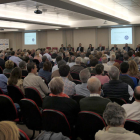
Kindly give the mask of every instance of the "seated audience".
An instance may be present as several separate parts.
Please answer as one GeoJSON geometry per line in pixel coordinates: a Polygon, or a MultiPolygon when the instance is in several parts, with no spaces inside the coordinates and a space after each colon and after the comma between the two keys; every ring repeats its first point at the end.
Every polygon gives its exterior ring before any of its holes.
{"type": "Polygon", "coordinates": [[[140,72],[140,58],[139,57],[135,57],[134,60],[136,63],[138,67],[138,68],[140,72]]]}
{"type": "Polygon", "coordinates": [[[53,73],[55,71],[59,69],[58,66],[58,62],[62,60],[62,57],[61,56],[57,56],[56,59],[56,63],[57,63],[54,67],[53,65],[52,72],[53,73]]]}
{"type": "Polygon", "coordinates": [[[107,57],[102,57],[102,64],[104,67],[104,71],[107,71],[108,72],[111,67],[110,65],[109,67],[108,63],[107,65],[108,59],[107,57]]]}
{"type": "Polygon", "coordinates": [[[53,50],[52,56],[51,54],[52,59],[56,59],[57,55],[57,50],[53,50]]]}
{"type": "Polygon", "coordinates": [[[68,77],[70,74],[70,67],[67,65],[61,65],[59,68],[59,73],[64,83],[64,91],[63,92],[68,95],[72,95],[75,94],[75,88],[76,84],[75,83],[70,81],[68,78],[68,77]]]}
{"type": "Polygon", "coordinates": [[[23,86],[23,79],[21,79],[22,77],[22,72],[20,68],[17,67],[13,69],[11,73],[7,83],[9,85],[11,85],[15,86],[16,85],[20,90],[21,88],[21,90],[23,93],[24,95],[25,93],[23,86]]]}
{"type": "Polygon", "coordinates": [[[49,55],[49,50],[47,49],[46,48],[45,53],[43,56],[46,56],[49,61],[51,62],[52,60],[50,53],[49,55]]]}
{"type": "Polygon", "coordinates": [[[79,106],[73,99],[69,98],[69,96],[63,93],[64,86],[64,82],[63,82],[62,78],[58,77],[54,77],[56,78],[53,78],[49,84],[50,89],[51,91],[51,95],[50,93],[48,97],[47,95],[43,101],[43,103],[42,108],[45,109],[52,109],[60,111],[65,114],[67,119],[71,126],[73,126],[75,124],[77,115],[78,114],[80,110],[79,106]]]}
{"type": "Polygon", "coordinates": [[[78,57],[75,59],[76,65],[75,65],[70,68],[70,72],[72,72],[81,73],[79,72],[85,68],[82,66],[81,65],[81,57],[78,57]]]}
{"type": "Polygon", "coordinates": [[[69,62],[68,64],[70,68],[75,65],[76,65],[75,61],[76,57],[74,56],[70,56],[69,59],[68,63],[69,62]]]}
{"type": "Polygon", "coordinates": [[[106,106],[110,101],[109,99],[103,98],[99,95],[101,95],[101,83],[98,78],[94,77],[92,77],[88,80],[87,85],[87,87],[90,92],[90,97],[87,97],[80,100],[80,105],[81,111],[90,111],[100,114],[98,115],[102,115],[106,107],[106,106]]]}
{"type": "Polygon", "coordinates": [[[50,62],[48,61],[49,62],[44,62],[43,67],[44,68],[40,69],[38,75],[44,78],[45,78],[45,79],[47,82],[48,84],[51,80],[51,71],[50,73],[51,67],[52,67],[50,62]]]}
{"type": "Polygon", "coordinates": [[[68,62],[70,55],[68,51],[66,51],[65,54],[65,58],[63,59],[67,62],[68,62]]]}
{"type": "Polygon", "coordinates": [[[87,88],[87,83],[88,79],[92,76],[91,75],[88,69],[87,68],[82,70],[81,71],[79,75],[80,79],[82,83],[83,84],[77,84],[75,87],[76,95],[81,95],[87,97],[91,96],[90,95],[90,92],[87,88]]]}
{"type": "Polygon", "coordinates": [[[85,54],[86,53],[82,52],[80,54],[81,59],[81,63],[84,63],[85,54]]]}
{"type": "Polygon", "coordinates": [[[134,52],[130,51],[128,53],[129,58],[128,61],[133,60],[133,53],[134,52]]]}
{"type": "Polygon", "coordinates": [[[135,101],[131,104],[125,104],[122,106],[125,110],[127,115],[127,119],[135,120],[140,121],[140,86],[137,86],[134,91],[134,95],[135,101]]]}
{"type": "MultiPolygon", "coordinates": [[[[28,56],[24,56],[23,59],[24,62],[25,60],[26,64],[30,63],[30,59],[31,60],[28,56]]],[[[32,60],[33,60],[33,59],[32,58],[32,60]]]]}
{"type": "Polygon", "coordinates": [[[5,57],[3,53],[0,53],[0,66],[4,71],[5,67],[5,62],[4,57],[5,57]]]}
{"type": "Polygon", "coordinates": [[[18,57],[16,57],[16,55],[14,51],[11,52],[11,57],[8,59],[14,62],[18,67],[19,65],[19,64],[22,60],[18,57]]]}
{"type": "Polygon", "coordinates": [[[120,59],[120,54],[118,53],[116,53],[116,58],[115,62],[118,62],[120,65],[122,62],[120,59]]]}
{"type": "Polygon", "coordinates": [[[7,83],[8,79],[7,78],[4,74],[0,74],[0,87],[2,91],[6,94],[7,94],[7,83]]]}
{"type": "Polygon", "coordinates": [[[124,126],[126,119],[126,113],[124,109],[119,105],[115,103],[108,103],[108,105],[107,105],[105,110],[103,114],[103,117],[105,121],[108,126],[102,130],[99,130],[95,135],[95,140],[139,140],[140,138],[140,136],[139,135],[125,129],[124,126]]]}
{"type": "Polygon", "coordinates": [[[42,57],[42,61],[43,62],[39,63],[39,67],[40,69],[43,68],[43,64],[46,62],[48,62],[48,60],[46,56],[44,56],[42,57]]]}
{"type": "Polygon", "coordinates": [[[98,64],[98,59],[94,57],[94,58],[90,60],[90,67],[87,67],[87,69],[88,69],[90,73],[95,74],[96,74],[95,66],[98,64]]]}
{"type": "Polygon", "coordinates": [[[114,66],[113,65],[109,71],[110,80],[109,83],[106,83],[104,84],[102,90],[103,88],[104,97],[111,97],[118,98],[122,98],[128,102],[131,100],[132,100],[133,94],[133,89],[130,87],[131,86],[125,83],[120,80],[119,79],[119,71],[117,67],[114,66]]]}
{"type": "Polygon", "coordinates": [[[110,79],[109,78],[109,77],[105,75],[106,76],[103,76],[104,72],[104,66],[101,64],[97,64],[95,68],[96,72],[96,73],[95,77],[99,79],[101,83],[102,86],[104,83],[108,83],[110,79]]]}
{"type": "Polygon", "coordinates": [[[123,56],[123,60],[124,58],[123,62],[128,62],[129,57],[128,54],[129,53],[124,53],[123,56]]]}
{"type": "Polygon", "coordinates": [[[11,73],[12,69],[13,71],[14,66],[14,62],[10,60],[9,60],[5,62],[5,69],[3,70],[3,74],[10,73],[11,73]]]}
{"type": "Polygon", "coordinates": [[[20,69],[21,67],[22,72],[22,76],[26,77],[28,75],[27,66],[26,62],[25,61],[21,61],[19,64],[20,69]]]}
{"type": "Polygon", "coordinates": [[[111,66],[115,63],[116,57],[113,53],[110,57],[110,61],[106,63],[108,64],[107,65],[111,66]]]}
{"type": "Polygon", "coordinates": [[[124,82],[131,86],[133,90],[134,88],[135,90],[135,88],[138,84],[137,85],[137,81],[135,77],[132,77],[127,74],[129,70],[129,64],[127,62],[123,62],[122,64],[121,62],[120,69],[121,73],[119,79],[124,82]]]}
{"type": "Polygon", "coordinates": [[[117,62],[116,62],[112,65],[115,66],[119,69],[120,72],[120,64],[117,62]]]}
{"type": "Polygon", "coordinates": [[[28,76],[25,77],[23,83],[24,88],[31,87],[36,88],[39,92],[42,98],[46,97],[45,96],[45,94],[51,93],[50,92],[46,84],[45,84],[40,76],[36,76],[37,71],[37,67],[35,63],[31,62],[32,63],[27,64],[27,69],[29,73],[28,76]]]}
{"type": "Polygon", "coordinates": [[[42,58],[43,57],[39,56],[40,52],[39,50],[35,52],[35,57],[33,58],[39,61],[40,64],[42,62],[42,58]]]}
{"type": "Polygon", "coordinates": [[[133,60],[131,60],[127,63],[129,64],[129,68],[128,75],[132,77],[135,77],[139,79],[140,77],[140,73],[138,69],[138,67],[135,61],[133,60]]]}
{"type": "Polygon", "coordinates": [[[6,121],[1,121],[0,124],[0,140],[20,140],[19,129],[15,123],[14,122],[6,121]]]}

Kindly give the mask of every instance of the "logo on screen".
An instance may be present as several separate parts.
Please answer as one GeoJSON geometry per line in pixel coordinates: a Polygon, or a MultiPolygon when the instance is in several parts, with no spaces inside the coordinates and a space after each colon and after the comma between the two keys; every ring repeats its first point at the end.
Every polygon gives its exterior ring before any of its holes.
{"type": "Polygon", "coordinates": [[[124,40],[128,40],[129,38],[129,36],[127,34],[124,38],[126,39],[124,40]]]}
{"type": "Polygon", "coordinates": [[[35,40],[33,37],[32,41],[34,42],[35,40]]]}

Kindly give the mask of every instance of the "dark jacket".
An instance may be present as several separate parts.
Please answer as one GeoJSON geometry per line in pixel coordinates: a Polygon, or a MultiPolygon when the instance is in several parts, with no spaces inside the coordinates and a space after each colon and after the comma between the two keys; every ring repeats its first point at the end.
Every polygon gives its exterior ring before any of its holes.
{"type": "MultiPolygon", "coordinates": [[[[82,48],[81,46],[80,51],[83,52],[84,50],[83,46],[82,48]]],[[[77,51],[79,51],[79,47],[78,46],[77,51]]]]}
{"type": "Polygon", "coordinates": [[[135,51],[140,51],[140,47],[135,49],[137,50],[135,51]]]}
{"type": "Polygon", "coordinates": [[[108,99],[102,98],[103,97],[94,96],[92,97],[87,97],[80,100],[80,107],[81,111],[91,111],[96,113],[100,115],[103,115],[104,109],[105,111],[106,105],[110,102],[112,102],[108,99]]]}
{"type": "Polygon", "coordinates": [[[49,96],[44,98],[42,108],[45,109],[52,109],[60,111],[65,114],[65,115],[69,122],[71,126],[75,124],[77,115],[78,115],[78,113],[80,110],[80,108],[76,101],[72,100],[74,99],[63,97],[51,97],[49,96]]]}
{"type": "Polygon", "coordinates": [[[5,61],[4,60],[0,58],[0,66],[4,71],[5,67],[5,61]]]}
{"type": "Polygon", "coordinates": [[[93,51],[95,49],[92,47],[90,48],[89,46],[88,50],[93,51]]]}
{"type": "MultiPolygon", "coordinates": [[[[128,53],[130,51],[130,47],[128,45],[128,53]]],[[[125,50],[125,47],[122,48],[125,50]]]]}
{"type": "Polygon", "coordinates": [[[118,98],[122,98],[127,101],[129,101],[130,96],[128,92],[128,84],[125,83],[120,80],[110,80],[109,83],[106,83],[104,84],[102,90],[103,88],[104,97],[111,97],[118,98]]]}
{"type": "MultiPolygon", "coordinates": [[[[114,47],[112,47],[110,51],[114,50],[114,47]]],[[[117,46],[116,49],[117,50],[118,50],[117,46]]]]}
{"type": "MultiPolygon", "coordinates": [[[[101,51],[105,50],[105,48],[103,47],[101,47],[101,51]]],[[[100,47],[99,46],[96,50],[100,51],[100,47]]]]}
{"type": "Polygon", "coordinates": [[[64,47],[60,47],[60,48],[59,52],[62,48],[65,52],[66,48],[64,47]]]}
{"type": "Polygon", "coordinates": [[[28,75],[28,71],[26,70],[22,70],[22,76],[26,76],[25,77],[28,75]]]}
{"type": "Polygon", "coordinates": [[[80,73],[80,71],[84,69],[84,67],[80,65],[75,65],[71,67],[70,72],[73,72],[80,73]]]}

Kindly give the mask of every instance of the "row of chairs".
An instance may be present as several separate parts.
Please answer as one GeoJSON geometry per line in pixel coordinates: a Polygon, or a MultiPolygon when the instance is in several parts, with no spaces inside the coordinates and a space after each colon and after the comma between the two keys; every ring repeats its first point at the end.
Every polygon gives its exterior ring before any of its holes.
{"type": "MultiPolygon", "coordinates": [[[[35,134],[35,130],[39,131],[43,130],[55,132],[55,133],[62,132],[62,134],[71,138],[74,138],[79,137],[83,140],[91,139],[93,140],[96,132],[103,129],[106,125],[106,124],[102,117],[96,113],[88,111],[81,111],[78,115],[77,122],[74,130],[72,132],[72,129],[66,117],[62,112],[55,110],[50,109],[46,109],[41,112],[38,107],[36,103],[32,100],[28,99],[22,99],[20,102],[21,112],[23,117],[23,121],[29,129],[33,130],[33,135],[31,139],[33,138],[35,134]]],[[[5,120],[15,121],[17,119],[15,106],[14,105],[12,101],[9,96],[4,95],[0,95],[0,113],[3,115],[0,115],[0,121],[5,120]]],[[[125,124],[125,128],[128,130],[133,131],[138,134],[140,134],[140,126],[139,122],[131,120],[127,120],[125,124]]]]}

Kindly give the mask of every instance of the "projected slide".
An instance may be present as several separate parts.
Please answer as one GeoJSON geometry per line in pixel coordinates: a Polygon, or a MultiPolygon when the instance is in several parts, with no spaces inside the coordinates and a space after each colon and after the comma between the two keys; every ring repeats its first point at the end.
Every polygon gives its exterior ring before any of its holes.
{"type": "Polygon", "coordinates": [[[124,43],[132,44],[132,28],[111,28],[111,44],[126,44],[124,43]]]}
{"type": "Polygon", "coordinates": [[[24,44],[27,45],[36,45],[36,33],[25,33],[24,36],[24,44]]]}

